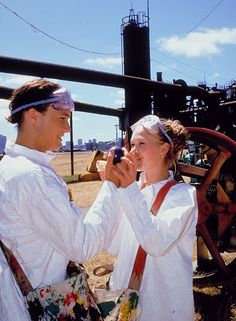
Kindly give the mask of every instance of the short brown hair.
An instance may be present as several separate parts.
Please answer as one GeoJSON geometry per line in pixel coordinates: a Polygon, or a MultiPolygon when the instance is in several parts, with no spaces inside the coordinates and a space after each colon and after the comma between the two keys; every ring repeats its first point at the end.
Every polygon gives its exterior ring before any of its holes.
{"type": "MultiPolygon", "coordinates": [[[[61,87],[59,85],[50,81],[41,78],[39,79],[35,79],[26,83],[17,89],[14,90],[10,99],[9,109],[12,111],[17,108],[26,104],[38,101],[49,98],[54,91],[61,87]]],[[[10,123],[19,125],[18,126],[19,129],[23,122],[23,116],[25,109],[14,114],[9,116],[7,119],[10,123]]],[[[31,107],[36,109],[40,112],[44,112],[48,104],[31,107]]]]}

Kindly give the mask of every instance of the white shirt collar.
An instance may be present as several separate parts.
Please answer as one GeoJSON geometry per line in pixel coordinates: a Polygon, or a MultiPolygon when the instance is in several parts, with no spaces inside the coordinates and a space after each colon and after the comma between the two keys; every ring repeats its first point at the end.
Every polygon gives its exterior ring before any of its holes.
{"type": "Polygon", "coordinates": [[[7,142],[5,149],[5,151],[6,155],[13,156],[24,156],[38,163],[46,164],[48,165],[51,160],[55,157],[55,154],[54,153],[50,151],[45,153],[34,149],[31,149],[22,145],[17,144],[13,142],[7,142]]]}

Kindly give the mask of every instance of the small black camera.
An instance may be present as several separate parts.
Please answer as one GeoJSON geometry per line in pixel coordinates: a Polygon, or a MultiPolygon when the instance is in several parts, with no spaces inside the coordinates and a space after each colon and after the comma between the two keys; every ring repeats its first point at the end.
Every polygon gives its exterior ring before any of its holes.
{"type": "Polygon", "coordinates": [[[118,146],[115,146],[110,149],[113,150],[114,150],[114,154],[113,163],[114,165],[120,162],[121,161],[121,157],[125,156],[124,155],[124,152],[122,148],[118,146]]]}

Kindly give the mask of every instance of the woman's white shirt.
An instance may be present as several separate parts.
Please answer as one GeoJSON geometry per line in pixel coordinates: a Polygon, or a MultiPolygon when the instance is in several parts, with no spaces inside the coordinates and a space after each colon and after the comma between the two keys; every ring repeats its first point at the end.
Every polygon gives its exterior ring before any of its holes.
{"type": "Polygon", "coordinates": [[[164,181],[148,186],[141,190],[136,182],[126,188],[118,190],[119,197],[126,215],[123,216],[115,236],[108,250],[112,253],[117,256],[115,267],[110,281],[111,289],[127,288],[139,243],[148,253],[142,282],[140,292],[140,297],[139,312],[141,321],[174,321],[189,321],[193,319],[193,313],[192,268],[192,253],[195,237],[198,209],[197,211],[196,189],[188,184],[180,183],[172,187],[168,193],[156,217],[150,214],[150,209],[155,197],[159,190],[168,181],[164,181]]]}

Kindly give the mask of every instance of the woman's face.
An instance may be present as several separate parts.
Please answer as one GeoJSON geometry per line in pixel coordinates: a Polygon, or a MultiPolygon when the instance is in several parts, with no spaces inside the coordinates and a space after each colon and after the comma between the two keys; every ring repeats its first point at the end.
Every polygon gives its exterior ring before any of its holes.
{"type": "Polygon", "coordinates": [[[162,155],[164,155],[163,150],[163,146],[167,144],[162,143],[158,135],[154,136],[149,133],[145,130],[144,130],[143,126],[138,126],[134,131],[131,138],[131,153],[135,158],[137,162],[137,169],[140,171],[148,171],[159,164],[160,165],[163,161],[162,155]]]}

